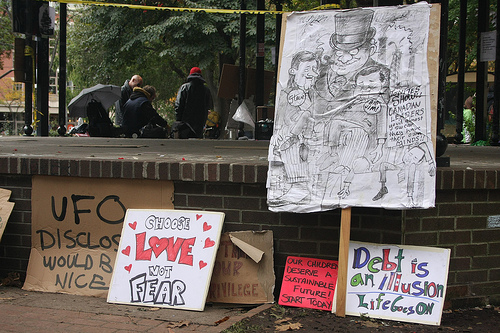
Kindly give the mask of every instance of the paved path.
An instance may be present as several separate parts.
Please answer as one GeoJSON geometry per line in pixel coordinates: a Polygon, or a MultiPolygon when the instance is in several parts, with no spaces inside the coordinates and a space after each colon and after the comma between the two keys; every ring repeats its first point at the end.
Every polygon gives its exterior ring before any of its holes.
{"type": "Polygon", "coordinates": [[[237,305],[216,306],[207,305],[202,312],[149,307],[121,305],[108,303],[103,298],[27,291],[12,287],[0,287],[0,332],[52,333],[59,332],[71,333],[98,332],[103,333],[122,332],[196,332],[213,333],[220,332],[247,317],[252,316],[272,306],[268,304],[250,308],[242,308],[237,305]]]}
{"type": "MultiPolygon", "coordinates": [[[[239,140],[203,140],[193,139],[185,140],[163,139],[92,138],[88,137],[37,137],[9,136],[0,138],[0,157],[18,157],[72,159],[104,160],[189,162],[242,163],[268,166],[267,160],[269,141],[239,140]]],[[[443,156],[450,158],[450,166],[458,168],[488,169],[497,168],[500,164],[500,146],[476,146],[449,144],[443,156]]]]}

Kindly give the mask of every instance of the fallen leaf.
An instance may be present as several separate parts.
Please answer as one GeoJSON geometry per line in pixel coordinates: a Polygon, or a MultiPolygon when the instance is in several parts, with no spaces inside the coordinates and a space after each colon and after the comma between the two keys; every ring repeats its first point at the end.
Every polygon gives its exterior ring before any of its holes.
{"type": "Polygon", "coordinates": [[[375,328],[379,327],[380,326],[377,322],[365,321],[366,322],[362,322],[362,325],[366,327],[375,328]]]}
{"type": "Polygon", "coordinates": [[[176,322],[172,322],[168,323],[167,327],[170,328],[175,328],[186,327],[190,325],[190,321],[185,320],[185,321],[176,322]]]}
{"type": "Polygon", "coordinates": [[[215,322],[215,325],[218,325],[223,322],[227,321],[230,317],[228,316],[225,317],[215,322]]]}
{"type": "Polygon", "coordinates": [[[292,320],[292,318],[288,317],[280,319],[279,319],[275,321],[275,324],[280,324],[286,322],[288,322],[292,320]]]}
{"type": "Polygon", "coordinates": [[[280,332],[296,330],[300,330],[302,328],[302,324],[298,323],[289,323],[291,324],[286,324],[277,326],[275,327],[275,331],[280,332]]]}

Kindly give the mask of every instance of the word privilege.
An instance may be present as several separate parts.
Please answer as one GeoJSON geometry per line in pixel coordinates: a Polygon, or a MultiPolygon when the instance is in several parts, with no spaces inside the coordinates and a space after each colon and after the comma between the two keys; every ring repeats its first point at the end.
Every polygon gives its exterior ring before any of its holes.
{"type": "Polygon", "coordinates": [[[222,282],[220,283],[211,283],[209,291],[209,297],[214,298],[220,298],[237,297],[235,296],[244,297],[258,297],[259,284],[255,283],[251,284],[249,283],[241,284],[243,283],[222,282]]]}

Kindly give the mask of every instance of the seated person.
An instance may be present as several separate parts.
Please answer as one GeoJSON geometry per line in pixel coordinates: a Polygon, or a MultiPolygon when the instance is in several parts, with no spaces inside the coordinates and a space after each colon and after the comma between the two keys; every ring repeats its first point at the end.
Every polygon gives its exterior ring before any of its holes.
{"type": "Polygon", "coordinates": [[[123,105],[123,130],[126,137],[166,137],[166,130],[167,122],[156,112],[151,103],[156,98],[156,89],[152,86],[148,85],[142,88],[138,86],[134,88],[129,100],[123,105]],[[147,124],[150,128],[158,128],[154,135],[144,133],[144,129],[147,124]]]}

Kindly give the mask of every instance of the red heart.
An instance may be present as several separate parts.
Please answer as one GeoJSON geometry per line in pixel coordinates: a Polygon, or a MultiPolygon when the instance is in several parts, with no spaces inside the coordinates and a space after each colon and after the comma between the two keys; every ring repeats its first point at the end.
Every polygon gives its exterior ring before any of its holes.
{"type": "Polygon", "coordinates": [[[203,230],[204,232],[209,230],[213,227],[212,226],[207,224],[207,222],[204,222],[203,226],[203,230]]]}
{"type": "Polygon", "coordinates": [[[199,263],[199,268],[201,269],[205,267],[206,265],[207,267],[207,263],[203,262],[205,261],[200,260],[199,263]]]}
{"type": "Polygon", "coordinates": [[[122,249],[122,253],[126,255],[127,256],[129,256],[130,252],[130,248],[131,250],[130,246],[127,246],[123,251],[122,249]]]}
{"type": "Polygon", "coordinates": [[[159,239],[158,237],[154,236],[149,239],[149,244],[153,251],[156,257],[158,258],[161,253],[166,249],[168,244],[168,240],[167,238],[163,238],[159,239]]]}
{"type": "Polygon", "coordinates": [[[125,269],[126,270],[130,273],[132,266],[132,264],[128,264],[130,265],[124,267],[125,269]]]}
{"type": "Polygon", "coordinates": [[[208,237],[205,241],[205,245],[204,248],[206,248],[211,247],[215,245],[215,241],[213,241],[209,238],[208,237]]]}
{"type": "Polygon", "coordinates": [[[196,214],[196,219],[199,220],[202,216],[203,215],[196,214]]]}
{"type": "Polygon", "coordinates": [[[136,230],[137,223],[135,220],[133,223],[129,223],[129,226],[134,230],[136,230]]]}

